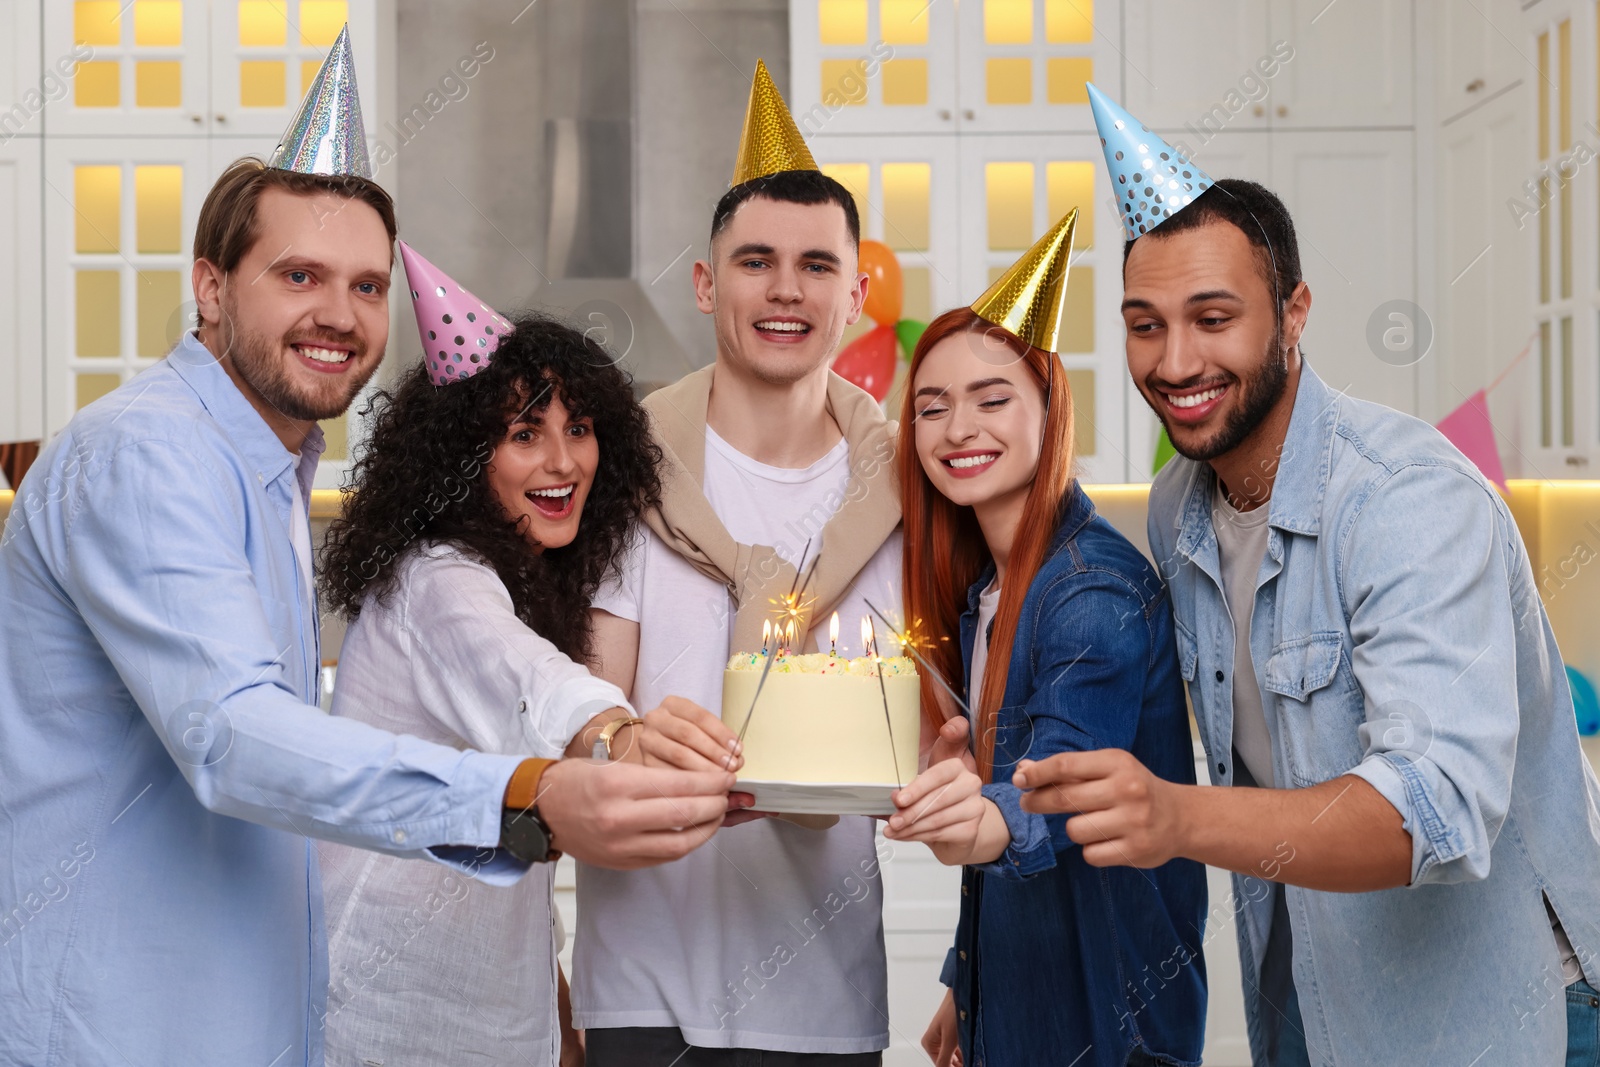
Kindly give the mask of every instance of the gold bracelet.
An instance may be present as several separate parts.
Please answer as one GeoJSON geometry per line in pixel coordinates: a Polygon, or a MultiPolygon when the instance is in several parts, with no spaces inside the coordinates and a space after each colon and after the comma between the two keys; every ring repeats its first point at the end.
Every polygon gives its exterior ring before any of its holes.
{"type": "Polygon", "coordinates": [[[627,717],[610,720],[601,730],[599,734],[597,748],[603,747],[605,756],[608,761],[615,758],[612,751],[613,740],[618,732],[629,726],[642,726],[646,720],[636,717],[627,717]]]}

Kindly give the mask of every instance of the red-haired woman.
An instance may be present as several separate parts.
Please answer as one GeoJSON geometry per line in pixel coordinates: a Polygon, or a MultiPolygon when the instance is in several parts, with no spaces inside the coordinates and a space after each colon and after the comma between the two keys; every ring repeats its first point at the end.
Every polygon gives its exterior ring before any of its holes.
{"type": "Polygon", "coordinates": [[[944,863],[964,865],[959,926],[942,978],[950,989],[923,1042],[936,1063],[1105,1065],[1199,1063],[1203,1041],[1206,988],[1201,950],[1206,894],[1203,867],[1180,859],[1151,870],[1091,867],[1066,829],[1067,816],[1024,813],[1012,777],[1017,762],[1072,750],[1127,748],[1160,777],[1193,783],[1192,748],[1166,590],[1147,560],[1097,513],[1072,474],[1073,410],[1065,376],[1055,357],[962,307],[931,322],[913,355],[897,450],[905,529],[903,597],[906,618],[920,619],[927,660],[967,699],[960,715],[925,669],[922,704],[940,738],[931,767],[897,795],[888,837],[926,841],[944,863]]]}

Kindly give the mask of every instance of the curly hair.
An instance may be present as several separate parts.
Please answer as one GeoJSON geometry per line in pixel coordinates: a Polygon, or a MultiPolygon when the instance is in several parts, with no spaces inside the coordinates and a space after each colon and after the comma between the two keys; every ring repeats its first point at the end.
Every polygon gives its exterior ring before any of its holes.
{"type": "Polygon", "coordinates": [[[361,413],[370,419],[370,435],[346,485],[343,512],[330,526],[324,548],[322,587],[328,603],[353,620],[370,596],[383,601],[393,592],[399,560],[417,542],[449,542],[494,570],[508,590],[518,619],[579,663],[591,652],[590,601],[601,583],[613,575],[636,522],[660,500],[659,449],[652,441],[646,415],[633,396],[631,379],[599,344],[567,324],[536,313],[514,318],[514,331],[502,339],[489,367],[469,379],[435,387],[421,365],[406,373],[393,392],[378,391],[361,413]],[[486,470],[514,415],[525,410],[543,410],[558,395],[571,417],[591,419],[599,449],[599,464],[572,544],[535,553],[488,486],[486,470]]]}

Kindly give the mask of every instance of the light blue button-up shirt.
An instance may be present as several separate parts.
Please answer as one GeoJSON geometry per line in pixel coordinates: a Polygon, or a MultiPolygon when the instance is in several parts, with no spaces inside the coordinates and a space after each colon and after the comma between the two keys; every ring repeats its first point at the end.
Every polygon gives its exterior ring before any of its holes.
{"type": "Polygon", "coordinates": [[[519,758],[458,751],[319,712],[316,624],[290,539],[291,507],[304,507],[321,440],[315,433],[298,464],[204,347],[190,335],[162,363],[79,413],[41,454],[20,487],[0,543],[0,1064],[320,1065],[328,975],[321,888],[311,836],[451,864],[492,882],[511,882],[527,869],[497,848],[503,793],[519,758]]]}
{"type": "MultiPolygon", "coordinates": [[[[1164,467],[1151,493],[1148,530],[1153,554],[1172,591],[1180,656],[1215,785],[1234,783],[1232,685],[1259,686],[1279,784],[1304,788],[1348,773],[1366,780],[1401,813],[1413,845],[1411,886],[1355,895],[1286,888],[1293,937],[1294,977],[1313,1064],[1557,1064],[1564,1062],[1566,1009],[1560,961],[1541,893],[1548,896],[1591,979],[1600,973],[1600,788],[1582,753],[1563,665],[1517,528],[1504,502],[1473,466],[1431,426],[1393,410],[1335,393],[1304,365],[1269,504],[1269,541],[1257,580],[1250,639],[1254,678],[1234,679],[1234,629],[1222,595],[1211,505],[1215,477],[1208,465],[1177,458],[1164,467]]],[[[1262,881],[1235,876],[1233,900],[1247,991],[1257,985],[1271,918],[1271,897],[1262,881]]],[[[1252,1046],[1260,1056],[1263,1020],[1248,997],[1252,1046]]],[[[1269,846],[1262,860],[1286,860],[1269,846]]]]}

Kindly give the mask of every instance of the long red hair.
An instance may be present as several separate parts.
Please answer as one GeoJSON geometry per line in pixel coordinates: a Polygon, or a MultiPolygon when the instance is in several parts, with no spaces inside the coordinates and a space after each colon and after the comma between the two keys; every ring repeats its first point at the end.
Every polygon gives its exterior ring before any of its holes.
{"type": "MultiPolygon", "coordinates": [[[[945,312],[927,326],[912,355],[901,415],[896,463],[901,487],[904,536],[902,591],[907,626],[915,626],[919,650],[952,687],[964,674],[958,627],[969,589],[992,559],[972,508],[956,505],[934,488],[922,467],[915,443],[914,379],[921,362],[940,341],[965,331],[983,335],[983,343],[1005,345],[1032,377],[1047,405],[1038,465],[1011,548],[1006,576],[996,612],[981,693],[969,696],[974,715],[973,730],[978,765],[985,779],[992,773],[996,719],[1005,694],[1014,634],[1026,593],[1042,563],[1057,526],[1060,509],[1073,481],[1073,407],[1064,369],[1051,364],[1058,357],[1033,347],[964,307],[945,312]]],[[[939,686],[924,670],[921,680],[922,708],[928,724],[936,731],[944,721],[938,705],[939,686]]]]}

